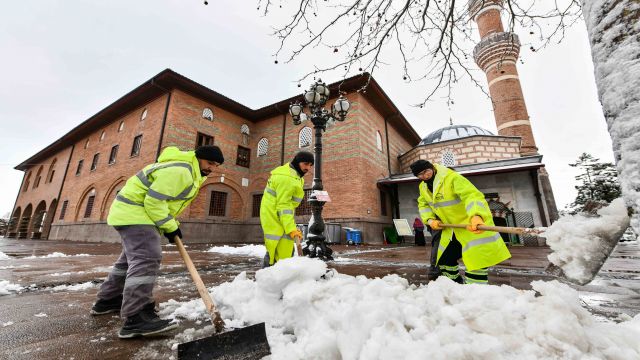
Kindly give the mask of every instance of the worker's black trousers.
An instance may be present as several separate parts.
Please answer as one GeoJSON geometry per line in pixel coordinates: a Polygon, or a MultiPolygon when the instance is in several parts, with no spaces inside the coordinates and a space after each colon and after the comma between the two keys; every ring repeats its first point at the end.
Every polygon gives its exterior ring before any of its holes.
{"type": "Polygon", "coordinates": [[[462,278],[459,273],[458,261],[462,256],[462,248],[454,233],[451,240],[438,261],[438,265],[439,269],[443,275],[460,284],[467,283],[488,284],[488,270],[487,268],[470,271],[465,272],[465,279],[462,278]]]}
{"type": "Polygon", "coordinates": [[[161,247],[161,236],[157,228],[152,225],[132,225],[128,226],[119,226],[115,227],[122,239],[123,250],[106,280],[102,285],[97,295],[99,299],[107,300],[123,294],[123,301],[121,309],[121,317],[125,318],[137,314],[146,305],[153,302],[152,293],[155,281],[158,275],[162,256],[161,247]]]}

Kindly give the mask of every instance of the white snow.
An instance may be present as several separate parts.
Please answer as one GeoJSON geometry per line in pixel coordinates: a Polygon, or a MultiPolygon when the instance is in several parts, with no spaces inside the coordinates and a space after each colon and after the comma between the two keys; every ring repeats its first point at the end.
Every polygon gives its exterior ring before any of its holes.
{"type": "Polygon", "coordinates": [[[34,314],[35,317],[47,317],[49,316],[45,313],[37,313],[39,314],[34,314]]]}
{"type": "Polygon", "coordinates": [[[544,233],[547,243],[553,252],[547,256],[551,262],[560,267],[568,278],[573,279],[580,283],[584,283],[591,280],[614,246],[618,239],[610,235],[623,232],[629,225],[629,220],[623,198],[615,199],[608,207],[598,210],[598,217],[580,214],[563,216],[551,225],[544,233]]]}
{"type": "Polygon", "coordinates": [[[265,245],[246,245],[237,247],[227,246],[228,245],[220,246],[214,246],[207,250],[209,252],[213,252],[226,254],[237,255],[242,255],[256,257],[264,257],[266,250],[265,245]]]}
{"type": "Polygon", "coordinates": [[[97,285],[92,282],[84,282],[86,283],[82,283],[73,285],[62,285],[56,286],[52,288],[52,291],[81,291],[89,289],[96,287],[96,286],[97,285]]]}
{"type": "Polygon", "coordinates": [[[15,324],[11,321],[6,322],[2,323],[2,326],[5,327],[15,324]]]}
{"type": "Polygon", "coordinates": [[[13,292],[17,293],[23,289],[23,287],[17,284],[10,283],[9,281],[5,280],[0,280],[0,295],[8,295],[13,292]]]}
{"type": "Polygon", "coordinates": [[[56,252],[42,256],[30,256],[23,258],[26,259],[49,258],[68,257],[82,257],[93,256],[89,254],[85,254],[67,255],[66,254],[59,252],[56,252]]]}
{"type": "MultiPolygon", "coordinates": [[[[550,282],[536,281],[532,283],[534,290],[524,291],[509,286],[475,285],[459,285],[443,277],[424,286],[409,285],[407,280],[395,275],[372,279],[361,276],[354,277],[327,270],[326,264],[319,260],[302,257],[279,261],[276,265],[256,272],[254,281],[243,272],[232,281],[209,289],[228,327],[240,327],[265,321],[273,359],[539,359],[543,358],[586,359],[606,358],[615,359],[640,358],[640,315],[618,324],[598,322],[581,304],[577,292],[568,286],[555,281],[550,282]]],[[[209,317],[200,298],[185,302],[171,301],[161,304],[161,315],[165,317],[209,321],[209,317]]],[[[190,329],[178,335],[168,345],[173,348],[177,342],[210,335],[204,333],[211,325],[198,330],[190,329]]]]}
{"type": "Polygon", "coordinates": [[[628,206],[632,207],[636,211],[631,222],[636,233],[640,234],[640,23],[637,18],[640,5],[636,0],[611,1],[607,0],[582,0],[582,9],[590,39],[595,76],[600,100],[611,137],[623,195],[628,206]]]}
{"type": "Polygon", "coordinates": [[[0,260],[5,260],[10,259],[10,257],[4,253],[2,252],[0,252],[0,260]]]}

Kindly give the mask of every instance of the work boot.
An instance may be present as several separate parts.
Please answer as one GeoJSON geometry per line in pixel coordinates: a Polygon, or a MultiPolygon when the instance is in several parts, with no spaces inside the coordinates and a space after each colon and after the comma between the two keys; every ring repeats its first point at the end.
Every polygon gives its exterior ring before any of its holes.
{"type": "Polygon", "coordinates": [[[102,299],[98,299],[91,308],[90,313],[92,315],[101,315],[109,313],[118,312],[120,311],[122,304],[123,296],[119,295],[111,299],[106,300],[102,299]]]}
{"type": "Polygon", "coordinates": [[[139,336],[149,336],[165,332],[177,328],[178,324],[173,322],[170,320],[164,320],[159,318],[155,310],[155,303],[148,303],[138,314],[128,317],[118,334],[119,338],[131,338],[139,336]]]}

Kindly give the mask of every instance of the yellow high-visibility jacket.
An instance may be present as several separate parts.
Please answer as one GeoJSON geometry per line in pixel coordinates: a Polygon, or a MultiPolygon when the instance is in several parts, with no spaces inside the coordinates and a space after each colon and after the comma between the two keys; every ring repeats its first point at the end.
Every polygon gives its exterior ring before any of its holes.
{"type": "Polygon", "coordinates": [[[261,202],[260,209],[260,221],[264,233],[265,245],[269,254],[270,265],[281,259],[288,258],[292,256],[294,245],[293,239],[290,238],[288,234],[297,229],[294,216],[295,210],[300,204],[304,197],[304,179],[299,176],[295,169],[291,168],[289,162],[273,170],[265,188],[261,202]]]}
{"type": "Polygon", "coordinates": [[[116,197],[111,206],[107,220],[108,224],[113,226],[134,225],[154,225],[165,233],[176,231],[180,223],[175,219],[191,202],[197,195],[206,178],[201,175],[198,161],[194,151],[181,151],[176,147],[167,147],[162,151],[157,163],[148,165],[135,175],[128,179],[125,185],[116,197]]]}
{"type": "MultiPolygon", "coordinates": [[[[426,224],[429,220],[439,218],[443,223],[462,224],[469,224],[471,217],[477,215],[481,216],[486,225],[494,226],[492,215],[483,194],[466,178],[452,170],[438,164],[434,164],[436,171],[433,187],[433,194],[428,188],[426,183],[421,182],[419,186],[420,195],[418,199],[418,207],[422,221],[426,224]]],[[[462,246],[462,258],[467,270],[475,270],[495,265],[511,257],[511,255],[498,232],[486,231],[476,234],[465,229],[444,228],[442,233],[437,255],[438,261],[452,239],[453,233],[462,246]]]]}

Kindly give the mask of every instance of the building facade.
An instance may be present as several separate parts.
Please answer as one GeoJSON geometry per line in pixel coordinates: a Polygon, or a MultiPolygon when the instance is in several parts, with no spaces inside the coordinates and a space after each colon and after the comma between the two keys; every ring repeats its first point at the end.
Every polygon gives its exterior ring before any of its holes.
{"type": "MultiPolygon", "coordinates": [[[[226,162],[206,182],[197,197],[179,219],[187,242],[233,243],[262,242],[262,236],[258,218],[260,201],[270,170],[290,160],[298,150],[313,151],[312,123],[307,122],[295,127],[288,111],[289,104],[302,98],[296,96],[254,111],[170,70],[165,70],[96,114],[47,147],[16,167],[24,172],[23,182],[16,201],[7,235],[11,237],[90,241],[119,241],[118,234],[105,223],[111,203],[128,178],[148,164],[153,163],[164,147],[173,145],[187,151],[203,144],[220,145],[226,162]]],[[[375,81],[371,78],[366,93],[357,92],[368,80],[367,75],[352,77],[339,84],[352,105],[346,120],[327,130],[323,137],[323,184],[333,200],[324,206],[325,221],[361,229],[367,242],[382,242],[382,228],[392,225],[391,195],[378,188],[377,181],[401,172],[401,163],[397,155],[408,151],[421,139],[375,81]]],[[[307,223],[312,212],[305,200],[296,213],[296,222],[307,223]]],[[[313,176],[313,172],[305,177],[305,191],[308,197],[313,176]]],[[[338,83],[329,87],[336,95],[338,83]]]]}

